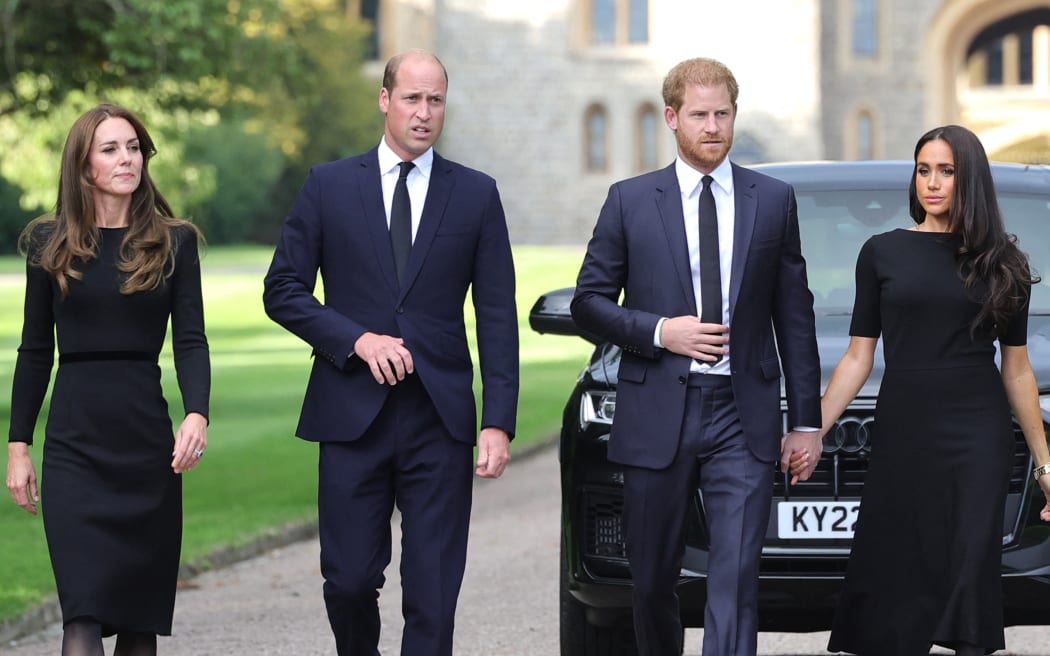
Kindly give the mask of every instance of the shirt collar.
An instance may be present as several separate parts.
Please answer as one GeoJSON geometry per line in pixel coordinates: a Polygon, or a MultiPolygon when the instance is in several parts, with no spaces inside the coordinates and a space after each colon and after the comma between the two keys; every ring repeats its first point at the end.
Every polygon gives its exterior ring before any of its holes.
{"type": "MultiPolygon", "coordinates": [[[[686,198],[699,193],[704,174],[683,161],[681,157],[677,157],[675,161],[675,170],[681,191],[686,198]]],[[[715,184],[731,195],[733,191],[733,179],[732,166],[728,158],[724,158],[721,162],[710,174],[715,184]]]]}
{"type": "MultiPolygon", "coordinates": [[[[388,146],[385,135],[381,140],[378,147],[378,157],[380,170],[382,175],[397,171],[399,163],[403,160],[388,146]]],[[[429,178],[432,169],[434,157],[434,150],[432,146],[426,150],[423,154],[412,160],[416,168],[425,178],[429,178]]]]}

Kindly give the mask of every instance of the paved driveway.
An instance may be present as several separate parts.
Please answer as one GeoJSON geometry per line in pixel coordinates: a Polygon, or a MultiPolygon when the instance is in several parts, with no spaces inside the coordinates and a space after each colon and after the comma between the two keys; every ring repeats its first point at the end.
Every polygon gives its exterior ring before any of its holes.
{"type": "MultiPolygon", "coordinates": [[[[467,570],[458,610],[455,656],[556,656],[558,652],[557,582],[559,483],[556,450],[548,448],[514,461],[500,481],[477,480],[467,570]]],[[[178,594],[173,637],[160,639],[159,651],[163,656],[326,655],[335,653],[323,606],[316,539],[309,539],[200,576],[178,594]]],[[[805,656],[823,654],[828,634],[763,634],[759,638],[761,656],[805,656]]],[[[388,656],[399,654],[400,616],[400,583],[396,566],[389,568],[381,604],[384,625],[380,651],[388,656]]],[[[61,629],[57,624],[16,643],[0,646],[0,653],[9,656],[54,656],[60,652],[61,629]]],[[[1050,656],[1050,627],[1007,629],[1009,654],[1050,656]]],[[[702,633],[699,629],[686,632],[686,654],[699,654],[702,633]]],[[[394,562],[398,559],[396,538],[394,562]]]]}

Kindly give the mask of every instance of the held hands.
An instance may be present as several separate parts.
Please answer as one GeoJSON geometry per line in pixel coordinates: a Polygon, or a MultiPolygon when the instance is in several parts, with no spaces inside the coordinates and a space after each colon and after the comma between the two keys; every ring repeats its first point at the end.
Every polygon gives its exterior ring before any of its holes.
{"type": "Polygon", "coordinates": [[[207,419],[199,413],[192,412],[187,414],[176,433],[173,454],[173,459],[171,465],[176,475],[191,470],[199,463],[207,447],[207,419]]]}
{"type": "Polygon", "coordinates": [[[14,502],[26,511],[33,515],[37,515],[37,504],[40,500],[35,469],[29,454],[28,444],[21,442],[9,442],[8,447],[8,458],[6,484],[14,502]]]}
{"type": "Polygon", "coordinates": [[[821,432],[817,431],[793,431],[782,437],[781,456],[781,471],[792,474],[790,484],[794,485],[800,481],[805,481],[809,479],[817,467],[823,449],[821,432]]]}
{"type": "Polygon", "coordinates": [[[496,478],[500,477],[510,460],[509,444],[510,440],[507,433],[501,429],[493,427],[488,427],[481,430],[478,441],[478,456],[476,474],[484,478],[496,478]]]}
{"type": "Polygon", "coordinates": [[[721,324],[703,323],[695,316],[681,316],[665,319],[661,325],[660,340],[664,348],[672,352],[703,362],[713,363],[729,352],[729,326],[721,324]]]}
{"type": "Polygon", "coordinates": [[[1044,521],[1050,522],[1050,475],[1042,475],[1037,482],[1045,497],[1046,502],[1043,508],[1040,512],[1040,518],[1044,521]]]}
{"type": "Polygon", "coordinates": [[[411,353],[403,346],[403,339],[370,332],[366,332],[359,337],[354,346],[354,353],[368,365],[376,382],[382,384],[395,385],[409,374],[413,373],[414,367],[411,353]]]}

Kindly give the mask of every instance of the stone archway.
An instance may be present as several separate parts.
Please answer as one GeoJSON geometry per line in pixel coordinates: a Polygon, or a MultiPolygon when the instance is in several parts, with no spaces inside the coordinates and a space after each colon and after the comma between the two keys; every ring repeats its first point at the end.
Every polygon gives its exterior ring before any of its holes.
{"type": "Polygon", "coordinates": [[[1046,68],[1042,69],[1042,79],[1022,94],[1000,93],[976,94],[970,93],[966,61],[969,48],[976,38],[988,27],[1011,16],[1041,9],[1050,9],[1050,0],[955,0],[944,3],[933,19],[924,44],[922,65],[929,81],[925,106],[925,123],[929,126],[951,123],[964,123],[976,131],[990,152],[1012,152],[1012,145],[1050,135],[1050,86],[1046,79],[1046,68]]]}

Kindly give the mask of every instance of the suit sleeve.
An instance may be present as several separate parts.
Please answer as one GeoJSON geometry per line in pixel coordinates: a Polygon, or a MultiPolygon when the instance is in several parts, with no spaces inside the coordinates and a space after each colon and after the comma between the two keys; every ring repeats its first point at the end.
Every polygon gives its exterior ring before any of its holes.
{"type": "Polygon", "coordinates": [[[820,399],[820,363],[815,331],[814,298],[809,288],[805,261],[802,254],[797,205],[793,189],[788,187],[786,200],[784,240],[780,258],[775,301],[773,307],[773,320],[779,352],[785,376],[785,389],[788,402],[789,426],[808,426],[817,427],[821,425],[820,399]]]}
{"type": "Polygon", "coordinates": [[[497,188],[492,185],[475,256],[474,275],[471,285],[473,305],[475,309],[479,364],[482,381],[482,406],[481,427],[500,427],[513,437],[516,429],[516,416],[519,386],[519,342],[515,292],[515,274],[506,219],[497,188]]]}
{"type": "Polygon", "coordinates": [[[334,309],[321,303],[314,294],[318,271],[322,265],[324,231],[321,213],[322,186],[315,171],[311,171],[283,226],[271,265],[264,281],[263,299],[265,311],[271,319],[308,343],[316,354],[324,358],[340,369],[344,368],[357,340],[367,329],[334,309]]]}
{"type": "Polygon", "coordinates": [[[576,289],[571,305],[572,316],[578,327],[620,346],[630,353],[651,359],[658,355],[658,350],[653,344],[656,327],[662,317],[657,314],[624,307],[618,303],[626,284],[629,271],[628,246],[620,188],[614,184],[601,210],[577,280],[576,289]]]}

